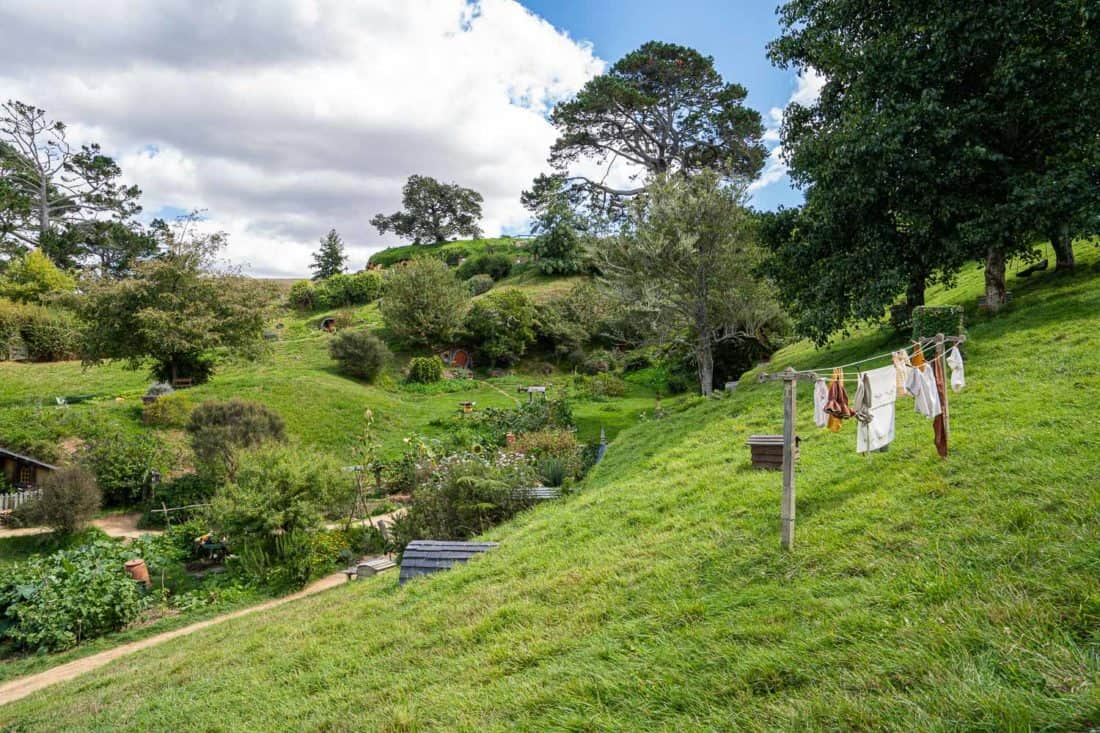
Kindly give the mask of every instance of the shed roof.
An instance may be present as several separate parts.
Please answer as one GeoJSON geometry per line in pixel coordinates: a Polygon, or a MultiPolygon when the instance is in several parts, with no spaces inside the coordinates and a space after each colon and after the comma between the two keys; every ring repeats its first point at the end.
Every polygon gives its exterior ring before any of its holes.
{"type": "Polygon", "coordinates": [[[57,466],[44,462],[22,454],[20,454],[0,447],[0,457],[11,458],[20,462],[27,463],[32,465],[50,470],[57,470],[57,466]]]}

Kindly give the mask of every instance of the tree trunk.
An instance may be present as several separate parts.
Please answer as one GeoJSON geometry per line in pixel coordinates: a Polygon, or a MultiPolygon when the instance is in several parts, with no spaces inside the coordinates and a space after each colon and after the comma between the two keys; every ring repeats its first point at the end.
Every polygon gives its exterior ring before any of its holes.
{"type": "Polygon", "coordinates": [[[711,345],[706,338],[700,337],[698,345],[696,349],[696,355],[698,366],[698,372],[700,383],[700,393],[704,396],[710,396],[713,392],[713,353],[711,345]]]}
{"type": "Polygon", "coordinates": [[[906,291],[906,305],[909,316],[912,317],[913,311],[916,307],[925,305],[925,293],[927,277],[924,273],[915,273],[910,275],[909,281],[906,291]]]}
{"type": "Polygon", "coordinates": [[[986,307],[990,312],[995,313],[1005,304],[1006,298],[1005,272],[1006,266],[1006,260],[1005,251],[997,247],[990,247],[987,253],[985,272],[986,300],[986,307]]]}
{"type": "Polygon", "coordinates": [[[1054,233],[1050,237],[1051,244],[1056,256],[1056,264],[1055,269],[1059,271],[1072,270],[1075,268],[1075,258],[1072,239],[1068,231],[1068,227],[1063,225],[1056,228],[1054,233]]]}

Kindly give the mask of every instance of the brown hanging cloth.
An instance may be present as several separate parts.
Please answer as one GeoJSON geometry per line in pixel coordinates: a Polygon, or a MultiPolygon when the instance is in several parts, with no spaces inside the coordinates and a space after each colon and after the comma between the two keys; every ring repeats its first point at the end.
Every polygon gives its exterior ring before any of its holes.
{"type": "Polygon", "coordinates": [[[937,451],[942,458],[946,458],[948,454],[948,439],[946,427],[947,409],[947,402],[945,390],[945,370],[942,356],[932,359],[932,367],[937,393],[942,407],[940,413],[933,420],[934,440],[937,451]]]}
{"type": "Polygon", "coordinates": [[[844,375],[842,369],[834,369],[831,381],[828,388],[828,395],[824,411],[829,415],[827,426],[831,432],[839,432],[845,419],[851,418],[855,413],[849,405],[847,393],[844,386],[844,375]]]}

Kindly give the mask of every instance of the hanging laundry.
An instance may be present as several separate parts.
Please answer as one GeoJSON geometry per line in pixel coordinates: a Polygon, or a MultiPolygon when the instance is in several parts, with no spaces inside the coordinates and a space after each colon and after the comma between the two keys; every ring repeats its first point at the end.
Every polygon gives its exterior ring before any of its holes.
{"type": "Polygon", "coordinates": [[[915,398],[915,409],[921,414],[930,419],[934,418],[941,413],[941,402],[938,396],[935,383],[935,377],[931,367],[924,362],[923,366],[911,368],[905,387],[906,392],[915,398]]]}
{"type": "Polygon", "coordinates": [[[933,360],[931,368],[934,375],[934,386],[936,394],[943,408],[934,418],[933,425],[935,446],[940,456],[946,458],[948,454],[948,439],[946,426],[947,416],[947,403],[943,360],[942,355],[933,360]]]}
{"type": "Polygon", "coordinates": [[[829,430],[833,432],[839,432],[843,420],[853,417],[854,413],[848,402],[848,396],[843,383],[844,377],[843,369],[835,369],[828,390],[825,410],[829,417],[827,425],[829,430]]]}
{"type": "Polygon", "coordinates": [[[958,392],[962,390],[965,386],[965,380],[964,365],[961,353],[956,344],[947,355],[946,362],[951,371],[950,378],[950,383],[953,391],[958,392]]]}
{"type": "Polygon", "coordinates": [[[898,393],[895,366],[887,366],[860,374],[860,384],[855,402],[856,414],[859,423],[857,427],[857,452],[864,453],[883,449],[891,443],[895,436],[895,405],[898,393]],[[868,419],[864,420],[860,415],[866,415],[868,419]]]}
{"type": "Polygon", "coordinates": [[[814,388],[814,422],[817,427],[822,428],[827,426],[829,416],[825,409],[828,398],[828,387],[825,379],[820,378],[816,380],[814,388]]]}
{"type": "Polygon", "coordinates": [[[895,384],[896,395],[905,395],[905,386],[908,376],[910,370],[908,357],[905,350],[899,350],[892,353],[892,359],[896,375],[895,384]]]}
{"type": "Polygon", "coordinates": [[[913,355],[910,359],[910,365],[915,368],[922,368],[926,363],[924,358],[923,351],[919,343],[915,342],[913,355]]]}

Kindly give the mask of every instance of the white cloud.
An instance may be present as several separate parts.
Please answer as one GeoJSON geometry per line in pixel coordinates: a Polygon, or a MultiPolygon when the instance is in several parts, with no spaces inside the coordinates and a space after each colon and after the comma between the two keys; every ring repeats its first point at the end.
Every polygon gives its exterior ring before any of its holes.
{"type": "MultiPolygon", "coordinates": [[[[750,194],[785,180],[787,176],[788,168],[784,160],[780,131],[785,117],[785,109],[774,107],[769,110],[765,123],[764,142],[773,146],[770,150],[760,177],[749,186],[748,190],[750,194]]],[[[808,106],[816,102],[827,79],[812,68],[797,74],[794,90],[788,101],[788,105],[793,104],[808,106]]]]}
{"type": "Polygon", "coordinates": [[[6,96],[44,107],[52,116],[70,123],[73,140],[96,140],[118,158],[128,179],[142,187],[147,213],[166,206],[207,209],[211,224],[230,233],[230,257],[260,275],[303,275],[317,239],[334,226],[349,245],[353,266],[361,267],[369,253],[387,244],[367,223],[374,214],[399,209],[401,185],[409,174],[421,173],[475,188],[485,196],[483,228],[491,234],[526,222],[518,194],[542,170],[555,133],[544,116],[557,100],[573,93],[604,67],[587,45],[577,43],[512,0],[424,0],[388,3],[349,3],[342,0],[281,0],[263,3],[118,0],[7,0],[0,9],[5,42],[0,48],[0,87],[6,96]]]}

